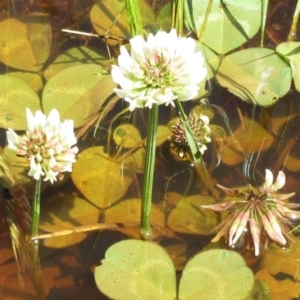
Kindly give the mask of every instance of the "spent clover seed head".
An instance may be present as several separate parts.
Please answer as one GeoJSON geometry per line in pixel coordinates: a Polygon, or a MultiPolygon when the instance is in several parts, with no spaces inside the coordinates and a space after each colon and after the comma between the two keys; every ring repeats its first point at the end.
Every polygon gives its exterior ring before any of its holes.
{"type": "Polygon", "coordinates": [[[27,107],[26,112],[28,129],[25,135],[19,137],[10,127],[7,132],[8,148],[13,151],[18,155],[27,157],[30,163],[30,170],[28,175],[34,177],[34,179],[38,180],[43,176],[45,176],[44,181],[48,180],[52,183],[58,179],[63,177],[63,172],[72,172],[72,164],[76,161],[75,156],[78,151],[78,147],[72,147],[77,141],[74,132],[74,124],[72,120],[65,120],[62,124],[60,121],[60,117],[59,112],[55,109],[51,110],[48,117],[40,111],[36,111],[35,117],[27,107]]]}
{"type": "Polygon", "coordinates": [[[176,30],[172,29],[169,33],[160,30],[156,35],[149,34],[147,40],[140,36],[136,36],[130,40],[131,48],[131,56],[128,52],[125,46],[121,46],[118,61],[119,66],[113,65],[111,73],[113,80],[122,87],[113,89],[119,97],[123,98],[130,104],[129,108],[132,112],[136,107],[147,107],[151,108],[153,104],[161,105],[162,104],[175,106],[173,100],[177,99],[181,101],[189,100],[197,96],[199,89],[199,84],[206,78],[207,74],[204,58],[201,52],[196,52],[196,44],[194,39],[177,36],[176,30]]]}
{"type": "Polygon", "coordinates": [[[256,188],[249,184],[246,189],[231,189],[218,185],[228,196],[226,201],[218,204],[208,205],[201,206],[204,208],[211,209],[220,212],[228,212],[227,218],[218,225],[214,230],[217,234],[212,241],[217,242],[220,238],[224,236],[229,245],[234,248],[243,238],[243,235],[246,234],[248,245],[253,245],[255,255],[258,256],[262,245],[266,247],[270,239],[271,240],[283,246],[287,244],[287,239],[293,241],[292,237],[287,233],[293,228],[292,220],[300,219],[300,212],[292,209],[299,208],[300,204],[286,202],[296,193],[282,194],[277,191],[284,186],[286,178],[284,173],[280,171],[274,183],[273,180],[273,175],[271,171],[267,169],[264,183],[261,187],[256,188]]]}

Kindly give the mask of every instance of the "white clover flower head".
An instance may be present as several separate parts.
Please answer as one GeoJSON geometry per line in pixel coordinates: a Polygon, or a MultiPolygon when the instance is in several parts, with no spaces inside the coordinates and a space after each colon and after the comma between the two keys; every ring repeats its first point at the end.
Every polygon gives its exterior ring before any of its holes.
{"type": "Polygon", "coordinates": [[[160,30],[156,35],[150,34],[146,40],[141,36],[136,36],[130,40],[131,48],[131,56],[123,45],[121,46],[118,60],[119,66],[113,65],[111,73],[113,79],[115,83],[119,84],[121,88],[114,89],[116,94],[130,103],[129,109],[132,111],[136,108],[145,107],[151,108],[153,104],[161,105],[162,104],[174,106],[174,100],[187,101],[197,96],[199,89],[199,84],[206,78],[207,74],[204,58],[201,52],[195,52],[195,40],[191,38],[178,37],[175,28],[168,33],[160,30]]]}
{"type": "Polygon", "coordinates": [[[26,107],[27,123],[28,129],[24,136],[19,136],[9,127],[7,131],[8,148],[13,151],[18,155],[27,157],[30,163],[30,170],[28,175],[38,180],[45,175],[44,181],[48,180],[52,183],[58,179],[63,177],[63,172],[72,172],[72,164],[76,161],[75,156],[78,151],[78,147],[71,147],[77,143],[77,142],[74,132],[74,124],[72,120],[66,120],[61,124],[60,119],[59,112],[55,109],[51,110],[47,118],[41,111],[36,111],[35,117],[30,110],[26,107]]]}

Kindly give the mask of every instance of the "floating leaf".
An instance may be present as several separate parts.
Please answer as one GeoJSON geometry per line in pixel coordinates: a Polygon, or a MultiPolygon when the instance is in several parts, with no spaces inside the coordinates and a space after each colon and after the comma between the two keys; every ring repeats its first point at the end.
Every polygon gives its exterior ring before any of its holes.
{"type": "Polygon", "coordinates": [[[0,127],[7,128],[11,128],[15,130],[23,130],[27,129],[26,108],[29,108],[33,113],[37,110],[41,110],[39,98],[35,91],[24,81],[18,78],[6,75],[0,75],[0,108],[1,106],[0,115],[0,127]]]}
{"type": "Polygon", "coordinates": [[[160,299],[171,300],[175,299],[186,300],[200,299],[209,300],[221,299],[243,300],[250,294],[254,283],[254,277],[250,269],[246,266],[245,262],[241,256],[233,251],[216,249],[203,252],[198,254],[188,262],[183,272],[179,287],[179,298],[176,297],[176,285],[174,268],[170,259],[163,248],[154,243],[136,240],[126,240],[115,244],[108,249],[103,260],[101,265],[95,269],[95,280],[98,287],[101,291],[111,298],[119,300],[133,300],[138,299],[153,300],[160,299]]]}
{"type": "Polygon", "coordinates": [[[247,267],[245,262],[239,254],[235,252],[227,250],[213,249],[214,250],[205,251],[192,258],[187,264],[183,272],[179,287],[179,299],[182,300],[216,300],[214,299],[223,300],[244,300],[251,292],[254,282],[254,277],[252,271],[247,267]]]}
{"type": "Polygon", "coordinates": [[[58,110],[62,119],[74,119],[75,127],[79,127],[91,120],[100,109],[103,104],[112,93],[115,86],[110,75],[99,65],[91,64],[83,64],[69,68],[68,68],[58,73],[49,80],[46,85],[43,92],[43,107],[46,114],[55,107],[58,110]]]}
{"type": "Polygon", "coordinates": [[[172,210],[168,218],[167,224],[173,231],[192,234],[210,235],[212,230],[219,224],[219,221],[216,214],[212,211],[203,209],[202,210],[201,205],[213,204],[215,201],[213,197],[209,196],[195,195],[183,198],[177,203],[176,208],[172,210]]]}
{"type": "Polygon", "coordinates": [[[0,61],[11,67],[23,70],[36,72],[42,68],[43,64],[48,56],[50,51],[51,29],[49,19],[43,14],[39,14],[39,21],[35,23],[37,15],[28,15],[26,24],[14,18],[10,18],[0,22],[0,33],[1,31],[0,40],[0,61]]]}
{"type": "Polygon", "coordinates": [[[281,59],[275,51],[264,48],[251,48],[236,52],[225,57],[222,61],[219,69],[218,70],[217,79],[222,86],[228,88],[228,90],[242,99],[248,102],[264,106],[269,106],[274,104],[279,98],[283,96],[289,91],[291,83],[291,70],[287,63],[281,59]]]}
{"type": "Polygon", "coordinates": [[[97,285],[100,290],[112,299],[133,300],[141,299],[154,300],[171,300],[176,298],[176,282],[174,268],[173,264],[167,253],[163,249],[154,243],[136,240],[127,240],[117,243],[112,246],[106,251],[105,258],[100,266],[95,268],[95,280],[97,285]]]}
{"type": "Polygon", "coordinates": [[[59,72],[70,67],[80,64],[99,64],[103,66],[108,64],[109,60],[107,53],[100,49],[90,48],[83,46],[74,47],[64,52],[53,61],[47,68],[44,72],[44,77],[48,80],[53,76],[59,72]]]}
{"type": "MultiPolygon", "coordinates": [[[[92,8],[90,12],[90,18],[93,26],[97,33],[102,36],[111,36],[115,39],[108,39],[105,41],[111,45],[118,43],[118,38],[127,40],[131,37],[129,23],[127,17],[125,6],[125,0],[103,0],[97,2],[92,8]]],[[[152,10],[150,5],[144,0],[140,0],[139,3],[140,10],[143,22],[144,25],[153,24],[155,19],[154,14],[152,10]]]]}
{"type": "MultiPolygon", "coordinates": [[[[63,194],[61,193],[44,201],[42,206],[41,217],[39,228],[47,232],[54,232],[64,230],[73,229],[78,226],[85,225],[93,225],[98,222],[99,214],[99,210],[93,205],[88,202],[84,199],[68,194],[63,194]]],[[[55,248],[61,248],[76,244],[82,241],[87,235],[87,233],[79,233],[56,237],[51,238],[44,241],[44,246],[55,248]]]]}
{"type": "MultiPolygon", "coordinates": [[[[238,47],[243,44],[255,35],[259,30],[261,23],[261,0],[250,0],[246,1],[242,0],[229,0],[225,2],[221,1],[212,1],[212,5],[205,29],[204,35],[202,41],[209,47],[220,54],[224,54],[238,47]]],[[[185,2],[186,24],[200,37],[201,32],[206,13],[210,0],[204,0],[200,1],[196,0],[189,0],[185,2]]]]}
{"type": "Polygon", "coordinates": [[[121,163],[119,163],[110,158],[106,152],[105,154],[103,147],[93,147],[85,150],[78,155],[76,163],[74,164],[73,171],[71,175],[74,183],[81,193],[100,208],[106,208],[120,199],[126,192],[133,180],[134,172],[133,161],[132,157],[130,157],[121,163]]]}
{"type": "Polygon", "coordinates": [[[244,160],[247,154],[252,153],[256,153],[262,151],[266,151],[272,144],[274,139],[272,135],[258,123],[251,119],[244,119],[242,124],[233,132],[233,135],[227,138],[221,152],[221,158],[222,162],[228,165],[234,165],[239,163],[244,160]]]}
{"type": "Polygon", "coordinates": [[[285,42],[280,44],[276,47],[276,51],[281,54],[286,58],[289,60],[291,66],[292,72],[292,74],[297,91],[300,91],[300,75],[299,71],[300,67],[300,42],[285,42]]]}

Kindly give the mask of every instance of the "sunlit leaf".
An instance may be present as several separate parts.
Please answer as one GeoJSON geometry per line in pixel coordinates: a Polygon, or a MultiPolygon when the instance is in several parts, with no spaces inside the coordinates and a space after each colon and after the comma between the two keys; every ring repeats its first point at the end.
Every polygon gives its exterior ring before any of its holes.
{"type": "MultiPolygon", "coordinates": [[[[131,37],[129,23],[127,17],[125,6],[125,0],[103,0],[97,2],[92,8],[90,12],[90,18],[93,26],[97,33],[102,36],[111,36],[115,39],[107,39],[106,42],[112,45],[118,43],[118,38],[127,40],[131,37]]],[[[140,0],[139,5],[144,25],[150,24],[154,24],[154,14],[152,10],[150,5],[144,0],[140,0]]]]}
{"type": "Polygon", "coordinates": [[[108,65],[109,60],[108,56],[106,52],[100,49],[90,48],[83,46],[71,48],[64,52],[53,61],[47,68],[44,72],[44,77],[48,80],[53,76],[59,72],[70,67],[80,64],[89,64],[87,63],[93,64],[108,65]]]}
{"type": "Polygon", "coordinates": [[[44,110],[46,114],[55,107],[60,113],[61,119],[74,119],[75,127],[79,127],[85,124],[93,118],[103,104],[112,93],[115,86],[110,75],[99,65],[91,64],[83,64],[68,68],[58,73],[49,80],[44,88],[42,100],[44,110]]]}
{"type": "Polygon", "coordinates": [[[244,119],[242,124],[233,132],[233,135],[228,137],[221,151],[221,158],[222,162],[228,165],[234,165],[239,163],[244,160],[247,154],[252,153],[256,153],[262,151],[266,151],[272,144],[274,139],[272,135],[258,123],[251,119],[244,119]]]}
{"type": "Polygon", "coordinates": [[[100,266],[95,268],[95,280],[99,289],[110,298],[115,299],[130,300],[145,299],[149,300],[151,299],[170,300],[176,298],[176,282],[174,268],[173,264],[167,253],[161,247],[154,243],[136,240],[126,240],[117,243],[112,246],[106,251],[105,258],[100,266]]]}
{"type": "Polygon", "coordinates": [[[0,61],[9,66],[15,68],[28,71],[37,71],[41,69],[45,61],[48,57],[50,49],[51,33],[51,27],[49,21],[48,16],[44,14],[35,14],[27,16],[26,24],[16,19],[12,18],[7,19],[0,22],[0,33],[1,31],[0,40],[0,61]]]}
{"type": "MultiPolygon", "coordinates": [[[[85,200],[85,199],[68,194],[61,193],[44,201],[42,206],[41,217],[39,228],[47,232],[54,232],[64,230],[73,229],[78,226],[85,225],[95,225],[98,221],[99,215],[99,211],[96,207],[85,200]]],[[[61,248],[76,244],[82,241],[88,234],[84,233],[80,233],[72,234],[48,239],[44,241],[44,246],[55,248],[61,248]]]]}
{"type": "Polygon", "coordinates": [[[212,211],[201,208],[201,205],[205,205],[214,203],[215,201],[213,197],[209,196],[194,195],[184,198],[177,203],[176,208],[172,210],[168,218],[167,225],[173,230],[177,232],[187,233],[191,234],[210,235],[212,230],[218,225],[219,221],[217,215],[212,211]]]}
{"type": "Polygon", "coordinates": [[[280,44],[276,47],[276,51],[281,54],[289,60],[291,66],[293,79],[294,79],[295,86],[298,91],[300,91],[300,71],[299,73],[300,65],[300,42],[285,42],[280,44]]]}
{"type": "Polygon", "coordinates": [[[157,130],[157,136],[156,145],[157,147],[163,144],[172,134],[172,132],[168,126],[160,125],[158,125],[157,130]]]}
{"type": "MultiPolygon", "coordinates": [[[[259,30],[261,23],[261,0],[250,0],[246,1],[242,0],[229,0],[225,2],[221,1],[212,1],[212,6],[206,26],[204,36],[202,41],[209,47],[220,54],[224,54],[238,47],[254,36],[259,30]]],[[[199,38],[201,32],[206,13],[210,0],[204,0],[200,1],[196,0],[189,0],[185,2],[186,23],[190,29],[194,31],[199,38]]]]}
{"type": "Polygon", "coordinates": [[[172,9],[172,7],[173,3],[171,2],[163,6],[158,13],[157,17],[156,15],[155,24],[160,27],[159,28],[160,30],[169,31],[171,28],[172,9]]]}
{"type": "Polygon", "coordinates": [[[110,158],[107,153],[104,152],[103,147],[93,147],[85,150],[78,155],[71,176],[75,185],[84,196],[100,208],[104,208],[109,206],[119,200],[126,192],[133,180],[135,169],[132,165],[134,163],[132,157],[130,157],[121,163],[119,163],[110,158]]]}
{"type": "Polygon", "coordinates": [[[27,129],[26,108],[29,108],[33,113],[37,110],[41,110],[39,97],[33,89],[24,81],[18,78],[6,75],[0,75],[0,127],[7,128],[11,128],[15,130],[23,130],[27,129]]]}
{"type": "Polygon", "coordinates": [[[184,300],[196,300],[200,299],[207,300],[213,299],[224,300],[244,300],[251,292],[254,282],[254,277],[252,271],[247,267],[245,262],[239,254],[235,252],[227,250],[214,249],[214,250],[205,251],[192,258],[187,264],[183,272],[179,287],[179,299],[184,300]]]}
{"type": "Polygon", "coordinates": [[[269,106],[274,104],[279,98],[283,96],[289,91],[291,83],[291,70],[287,63],[281,59],[275,51],[264,48],[251,48],[242,50],[229,55],[222,60],[220,67],[218,70],[217,78],[220,84],[231,92],[245,101],[263,106],[269,106]]]}

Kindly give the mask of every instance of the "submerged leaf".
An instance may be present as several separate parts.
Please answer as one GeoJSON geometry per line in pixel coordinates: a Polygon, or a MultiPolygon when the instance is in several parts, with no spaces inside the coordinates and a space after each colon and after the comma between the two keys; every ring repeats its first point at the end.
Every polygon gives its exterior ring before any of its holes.
{"type": "Polygon", "coordinates": [[[27,129],[27,122],[25,110],[28,108],[33,112],[41,109],[40,104],[39,98],[35,91],[24,81],[18,78],[6,75],[0,75],[0,108],[1,106],[0,115],[0,127],[7,128],[11,128],[15,130],[23,130],[27,129]]]}
{"type": "Polygon", "coordinates": [[[11,67],[23,70],[36,72],[41,69],[44,63],[49,56],[51,43],[51,28],[47,14],[30,14],[25,20],[26,24],[14,18],[10,18],[0,22],[0,61],[5,64],[11,67]]]}
{"type": "MultiPolygon", "coordinates": [[[[246,1],[242,0],[227,0],[226,2],[220,1],[212,1],[212,6],[209,15],[202,41],[209,47],[220,54],[224,54],[238,47],[243,44],[255,35],[259,30],[261,22],[261,0],[250,0],[246,1]]],[[[187,0],[185,4],[186,22],[189,28],[190,28],[196,33],[199,39],[206,13],[210,0],[187,0]]]]}
{"type": "Polygon", "coordinates": [[[110,75],[99,65],[91,64],[83,64],[68,68],[58,73],[49,80],[44,88],[42,100],[44,111],[46,114],[54,108],[58,110],[62,119],[70,119],[74,120],[75,127],[79,127],[89,122],[100,109],[103,104],[112,93],[115,86],[110,75]]]}
{"type": "Polygon", "coordinates": [[[89,48],[84,46],[80,46],[69,49],[56,58],[47,68],[44,72],[44,77],[48,80],[59,72],[70,67],[81,64],[99,64],[103,66],[109,63],[109,59],[107,53],[100,49],[89,48]]]}
{"type": "Polygon", "coordinates": [[[93,147],[85,150],[78,155],[76,163],[74,164],[73,171],[71,175],[74,183],[81,193],[89,200],[95,204],[98,208],[106,208],[120,199],[126,192],[132,182],[135,171],[133,167],[134,162],[132,157],[130,157],[121,163],[115,161],[106,154],[103,147],[93,147]]]}
{"type": "Polygon", "coordinates": [[[94,276],[97,285],[100,290],[112,299],[133,300],[143,299],[146,300],[170,300],[176,298],[176,284],[174,268],[173,264],[170,258],[163,248],[154,243],[136,240],[127,240],[116,243],[106,251],[105,258],[100,266],[96,267],[94,276]]]}
{"type": "MultiPolygon", "coordinates": [[[[126,12],[125,5],[125,0],[103,0],[97,2],[92,8],[90,12],[90,18],[93,26],[95,30],[99,35],[107,37],[106,42],[113,45],[118,43],[118,38],[127,40],[131,37],[129,24],[126,12]],[[113,39],[108,38],[113,36],[113,39]]],[[[140,10],[143,22],[144,25],[153,24],[155,19],[154,14],[152,10],[150,5],[144,0],[140,0],[139,3],[140,10]]]]}
{"type": "Polygon", "coordinates": [[[214,198],[210,196],[193,195],[182,199],[177,203],[176,208],[172,210],[168,218],[167,222],[169,227],[173,230],[177,232],[193,234],[210,235],[212,230],[218,225],[219,221],[217,215],[212,211],[201,208],[201,205],[206,205],[211,204],[215,202],[214,198]]]}
{"type": "Polygon", "coordinates": [[[214,299],[223,300],[244,300],[251,292],[254,282],[254,277],[252,271],[247,267],[245,262],[239,254],[235,252],[227,250],[213,249],[198,254],[188,262],[183,272],[179,287],[179,299],[182,300],[216,300],[214,299]]]}
{"type": "MultiPolygon", "coordinates": [[[[59,194],[44,201],[42,206],[41,217],[39,228],[45,231],[54,233],[57,231],[72,229],[75,227],[83,225],[93,225],[98,222],[99,214],[99,210],[94,206],[85,200],[85,199],[68,194],[59,194]]],[[[56,237],[51,238],[44,241],[45,246],[53,248],[61,248],[76,244],[82,241],[87,235],[87,233],[79,233],[56,237]]]]}
{"type": "Polygon", "coordinates": [[[291,83],[291,70],[287,63],[281,59],[275,51],[264,48],[251,48],[242,50],[226,56],[222,61],[219,69],[218,70],[217,78],[220,84],[231,92],[245,101],[263,106],[269,106],[274,104],[279,98],[283,96],[289,91],[291,83]]]}

